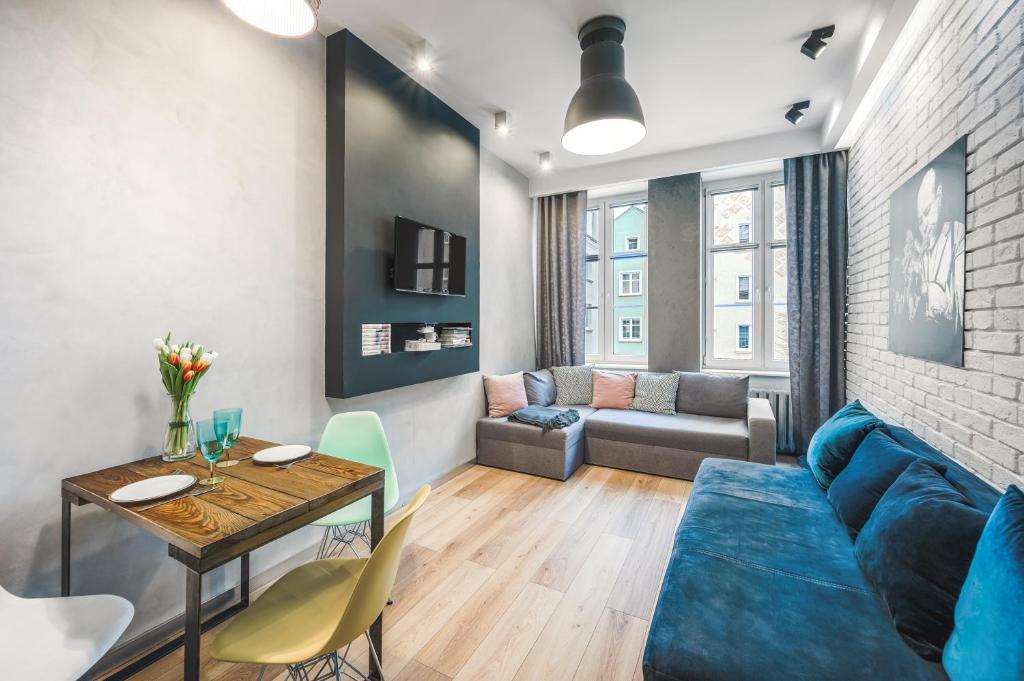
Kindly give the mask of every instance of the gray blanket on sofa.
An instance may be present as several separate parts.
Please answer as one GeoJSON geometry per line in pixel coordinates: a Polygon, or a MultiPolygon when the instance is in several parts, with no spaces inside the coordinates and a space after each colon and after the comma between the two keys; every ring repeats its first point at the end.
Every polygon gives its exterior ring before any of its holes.
{"type": "Polygon", "coordinates": [[[559,428],[564,428],[578,421],[580,417],[578,412],[574,409],[568,409],[564,410],[536,405],[531,405],[512,413],[508,418],[509,421],[540,427],[544,431],[559,428]]]}

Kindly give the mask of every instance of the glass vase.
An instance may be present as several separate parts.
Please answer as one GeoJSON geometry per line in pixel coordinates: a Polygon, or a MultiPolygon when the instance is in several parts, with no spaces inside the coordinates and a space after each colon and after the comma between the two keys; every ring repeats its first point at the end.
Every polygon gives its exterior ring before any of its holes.
{"type": "Polygon", "coordinates": [[[189,409],[189,398],[176,397],[172,396],[172,413],[167,425],[164,448],[162,459],[168,462],[180,461],[192,458],[196,451],[194,426],[189,409]]]}

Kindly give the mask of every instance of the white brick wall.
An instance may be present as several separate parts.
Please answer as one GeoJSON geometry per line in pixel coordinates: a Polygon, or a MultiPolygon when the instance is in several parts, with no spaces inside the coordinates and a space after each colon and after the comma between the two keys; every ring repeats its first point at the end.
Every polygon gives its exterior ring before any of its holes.
{"type": "Polygon", "coordinates": [[[938,0],[923,32],[894,51],[897,70],[850,151],[849,200],[849,277],[847,355],[848,399],[859,398],[880,416],[903,425],[1001,488],[1012,481],[1024,486],[1024,213],[1022,206],[1022,164],[1024,160],[1024,0],[938,0]],[[895,354],[888,350],[889,199],[892,192],[963,133],[968,135],[965,367],[960,369],[895,354]]]}

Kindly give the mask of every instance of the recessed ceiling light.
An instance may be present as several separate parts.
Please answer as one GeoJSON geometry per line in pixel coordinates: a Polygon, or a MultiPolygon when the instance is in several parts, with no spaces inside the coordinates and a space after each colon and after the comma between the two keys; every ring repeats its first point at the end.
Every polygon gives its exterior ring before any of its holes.
{"type": "Polygon", "coordinates": [[[539,168],[543,171],[547,171],[551,169],[552,165],[550,156],[550,152],[543,152],[538,155],[539,168]]]}
{"type": "Polygon", "coordinates": [[[598,155],[618,152],[637,144],[646,134],[644,115],[637,95],[625,78],[624,50],[622,45],[626,23],[619,17],[602,16],[589,21],[581,28],[578,37],[583,52],[581,58],[581,84],[571,100],[565,118],[562,144],[565,149],[581,155],[598,155]]]}
{"type": "Polygon", "coordinates": [[[317,28],[317,13],[321,0],[223,0],[225,5],[235,14],[244,21],[255,27],[272,34],[283,37],[300,37],[311,34],[317,28]]]}
{"type": "Polygon", "coordinates": [[[433,69],[432,50],[428,42],[424,39],[419,41],[412,46],[413,60],[417,70],[421,72],[428,72],[433,69]]]}
{"type": "Polygon", "coordinates": [[[814,60],[824,51],[827,46],[825,39],[830,38],[834,35],[835,25],[828,26],[813,30],[810,35],[801,47],[801,52],[808,57],[814,60]]]}
{"type": "Polygon", "coordinates": [[[503,135],[507,135],[510,129],[509,126],[508,114],[504,111],[500,111],[494,114],[494,127],[497,133],[503,135]]]}
{"type": "Polygon", "coordinates": [[[809,108],[810,104],[810,100],[805,100],[805,101],[794,103],[790,108],[785,115],[785,118],[795,126],[805,116],[803,110],[809,108]]]}

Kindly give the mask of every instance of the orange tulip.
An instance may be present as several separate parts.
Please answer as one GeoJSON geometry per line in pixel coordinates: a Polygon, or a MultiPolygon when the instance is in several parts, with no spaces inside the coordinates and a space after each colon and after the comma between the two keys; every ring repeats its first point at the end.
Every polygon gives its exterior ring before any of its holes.
{"type": "Polygon", "coordinates": [[[193,366],[191,361],[184,361],[181,365],[181,369],[183,373],[188,372],[192,369],[192,365],[193,366]]]}
{"type": "Polygon", "coordinates": [[[179,358],[178,354],[173,352],[168,355],[167,359],[168,363],[175,366],[178,364],[179,358]]]}
{"type": "Polygon", "coordinates": [[[204,361],[200,360],[195,363],[193,367],[194,371],[198,373],[206,369],[208,365],[204,361]]]}
{"type": "Polygon", "coordinates": [[[195,373],[195,372],[190,370],[186,370],[183,375],[183,381],[188,382],[194,377],[195,373]]]}

